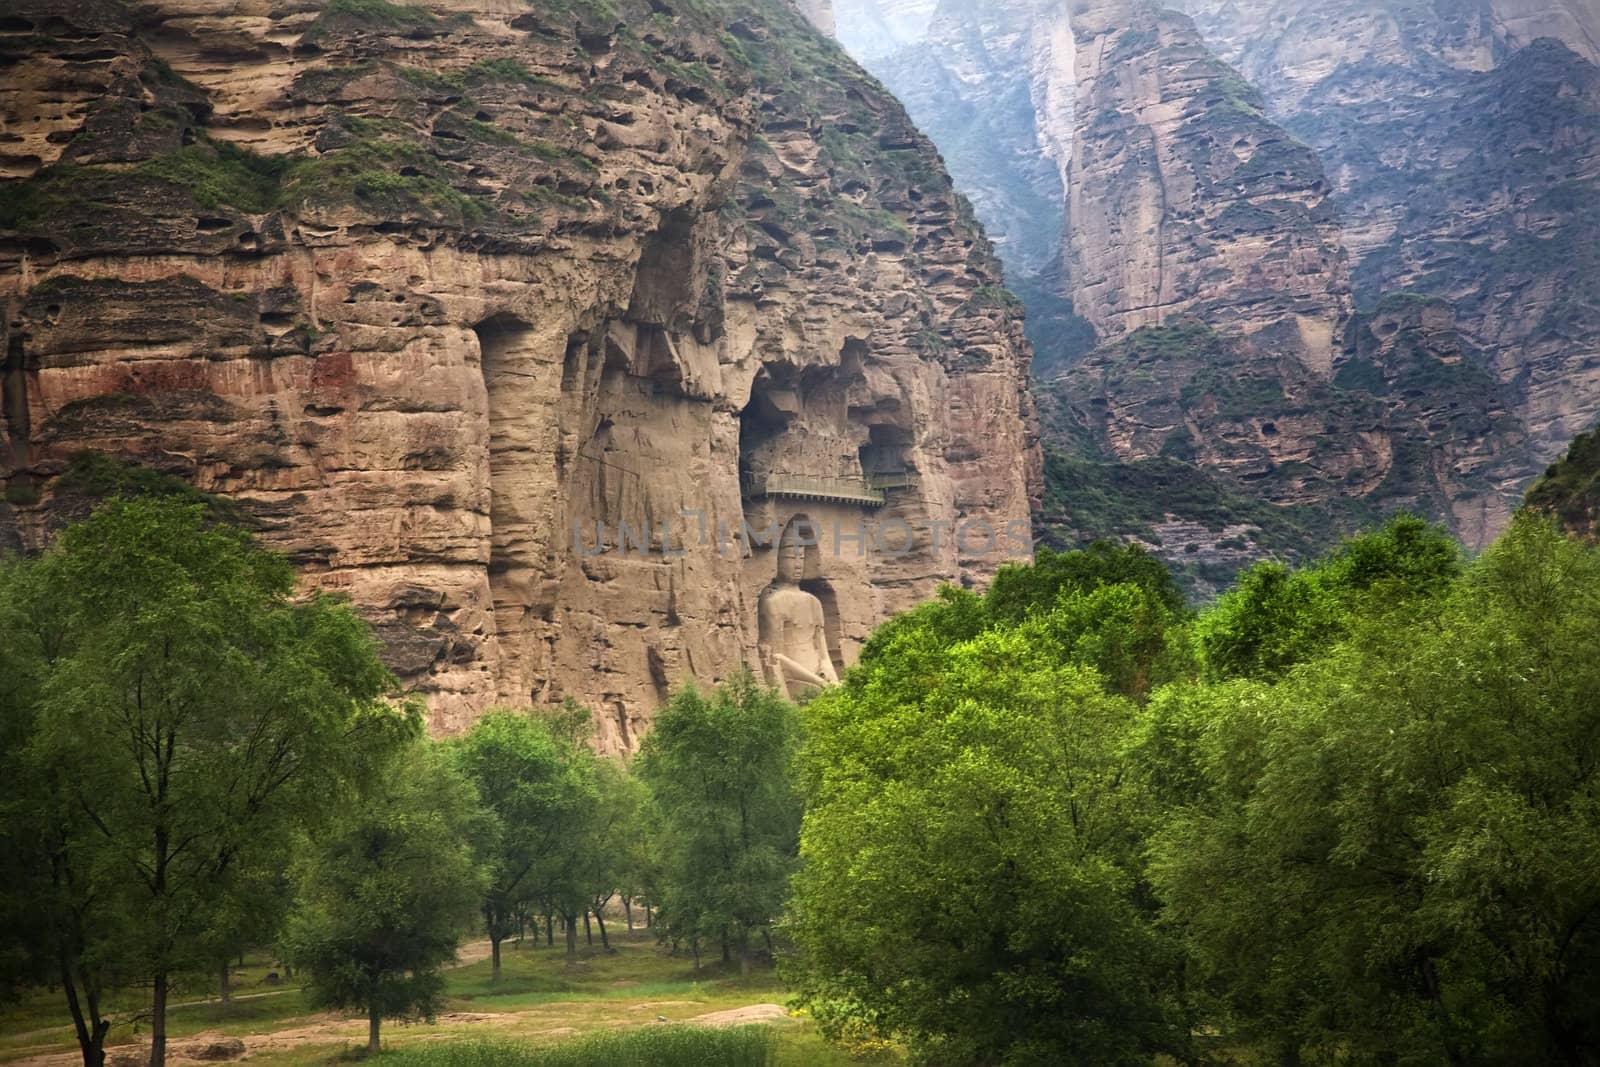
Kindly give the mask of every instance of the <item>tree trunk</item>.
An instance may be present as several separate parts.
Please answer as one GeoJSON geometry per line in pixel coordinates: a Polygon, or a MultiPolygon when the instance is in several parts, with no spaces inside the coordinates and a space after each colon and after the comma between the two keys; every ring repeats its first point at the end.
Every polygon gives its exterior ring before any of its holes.
{"type": "Polygon", "coordinates": [[[545,917],[545,930],[547,941],[547,947],[552,947],[554,943],[553,936],[553,914],[547,911],[545,917]]]}
{"type": "Polygon", "coordinates": [[[380,1049],[380,1015],[376,1004],[369,1007],[369,1033],[367,1047],[368,1055],[377,1055],[380,1049]]]}
{"type": "Polygon", "coordinates": [[[628,931],[631,932],[633,928],[633,922],[631,908],[631,897],[624,896],[622,899],[628,931]]]}
{"type": "Polygon", "coordinates": [[[601,938],[603,948],[608,954],[611,950],[608,939],[606,928],[604,923],[603,916],[599,910],[595,910],[595,920],[598,926],[601,938]]]}
{"type": "Polygon", "coordinates": [[[589,912],[586,908],[583,915],[586,942],[588,946],[592,948],[593,942],[593,938],[589,912]]]}
{"type": "Polygon", "coordinates": [[[740,932],[738,952],[740,971],[741,977],[748,977],[751,972],[751,951],[749,931],[747,929],[740,932]]]}
{"type": "Polygon", "coordinates": [[[576,933],[577,925],[575,917],[569,915],[564,917],[565,931],[566,960],[569,965],[576,963],[577,949],[576,933]]]}
{"type": "Polygon", "coordinates": [[[103,1067],[105,1057],[104,1042],[110,1027],[110,1021],[100,1018],[98,1008],[98,996],[90,987],[85,986],[83,1002],[79,999],[77,987],[68,964],[64,958],[61,965],[62,987],[66,996],[85,1067],[103,1067]]]}
{"type": "Polygon", "coordinates": [[[691,948],[694,964],[693,968],[695,975],[699,974],[701,966],[698,939],[691,940],[691,948]]]}
{"type": "Polygon", "coordinates": [[[646,912],[645,923],[647,930],[653,926],[653,913],[652,904],[647,899],[645,907],[646,912]]]}
{"type": "Polygon", "coordinates": [[[731,954],[730,945],[725,930],[721,935],[722,962],[725,964],[731,962],[731,954]]]}
{"type": "Polygon", "coordinates": [[[166,1018],[168,986],[166,968],[159,968],[155,974],[152,1005],[150,1067],[164,1067],[166,1050],[166,1018]]]}
{"type": "Polygon", "coordinates": [[[502,971],[501,954],[501,940],[497,937],[491,936],[492,981],[500,980],[502,971]]]}
{"type": "Polygon", "coordinates": [[[220,1000],[225,1004],[230,1002],[231,998],[229,980],[229,964],[225,961],[219,966],[219,982],[220,1000]]]}

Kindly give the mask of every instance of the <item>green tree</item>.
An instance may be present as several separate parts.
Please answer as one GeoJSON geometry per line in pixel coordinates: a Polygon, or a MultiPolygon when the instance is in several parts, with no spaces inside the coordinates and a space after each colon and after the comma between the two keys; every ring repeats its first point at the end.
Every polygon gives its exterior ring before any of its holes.
{"type": "Polygon", "coordinates": [[[34,951],[43,952],[67,996],[87,1067],[100,1067],[105,1026],[98,1000],[110,967],[152,982],[151,1065],[164,1063],[167,995],[175,974],[206,966],[207,934],[221,922],[233,881],[264,857],[281,855],[293,825],[315,820],[329,791],[357,774],[407,721],[380,699],[393,683],[379,662],[370,632],[348,607],[321,596],[296,600],[288,561],[255,545],[247,533],[212,521],[205,505],[169,498],[110,502],[70,529],[40,559],[10,566],[5,644],[22,664],[8,699],[19,705],[25,799],[6,816],[42,848],[53,891],[38,898],[34,951]]]}
{"type": "Polygon", "coordinates": [[[464,771],[475,784],[485,807],[494,817],[485,840],[482,860],[493,875],[480,908],[491,944],[492,977],[497,980],[502,974],[501,943],[515,932],[529,897],[548,887],[552,857],[572,855],[571,838],[580,833],[588,814],[581,775],[574,775],[574,745],[554,735],[550,721],[530,713],[496,709],[483,717],[457,743],[457,754],[464,771]]]}
{"type": "Polygon", "coordinates": [[[1050,610],[1064,594],[1086,594],[1104,586],[1128,584],[1141,588],[1172,616],[1185,612],[1185,596],[1167,566],[1138,545],[1099,539],[1083,549],[1061,552],[1041,547],[1031,563],[1011,563],[999,569],[983,600],[992,619],[1004,623],[1018,623],[1035,611],[1050,610]]]}
{"type": "Polygon", "coordinates": [[[660,713],[636,760],[636,771],[649,792],[660,853],[657,921],[669,937],[688,942],[698,961],[700,946],[709,942],[738,953],[742,971],[749,971],[756,935],[765,937],[783,905],[789,876],[794,869],[800,810],[789,769],[798,740],[798,718],[794,707],[745,673],[733,678],[707,697],[692,689],[678,693],[660,713]]]}
{"type": "Polygon", "coordinates": [[[489,876],[474,856],[474,842],[484,837],[488,815],[479,805],[475,787],[440,746],[420,740],[393,756],[381,776],[358,795],[328,835],[310,839],[295,870],[296,898],[284,938],[289,956],[308,978],[308,990],[318,1006],[365,1011],[369,1021],[368,1052],[379,1051],[381,1019],[432,1018],[444,983],[439,969],[454,958],[461,938],[481,906],[489,876]]]}
{"type": "Polygon", "coordinates": [[[1318,564],[1295,571],[1275,561],[1262,562],[1241,575],[1237,588],[1224,595],[1197,625],[1199,649],[1207,678],[1241,677],[1271,679],[1294,665],[1320,655],[1348,633],[1352,619],[1370,606],[1435,595],[1459,577],[1462,567],[1460,548],[1447,532],[1414,516],[1401,515],[1378,530],[1348,539],[1318,564]]]}
{"type": "Polygon", "coordinates": [[[611,861],[604,855],[598,838],[608,818],[602,763],[590,745],[593,727],[590,711],[569,698],[557,711],[537,713],[557,745],[562,767],[555,803],[548,815],[556,832],[548,836],[548,846],[539,853],[525,880],[530,899],[540,901],[546,914],[559,916],[563,924],[567,964],[577,963],[577,929],[594,901],[598,869],[611,861]]]}
{"type": "Polygon", "coordinates": [[[1156,835],[1154,879],[1171,923],[1184,934],[1197,976],[1215,998],[1221,1028],[1258,1041],[1284,1062],[1513,1064],[1597,1062],[1600,1052],[1600,834],[1600,660],[1600,553],[1565,540],[1544,521],[1523,515],[1466,575],[1431,597],[1366,602],[1344,641],[1274,683],[1231,681],[1164,709],[1156,745],[1165,779],[1193,797],[1156,835]]]}
{"type": "Polygon", "coordinates": [[[799,764],[807,805],[801,842],[802,864],[784,925],[797,947],[784,969],[828,1034],[859,1031],[906,1040],[920,1062],[997,1064],[1148,1063],[1155,1052],[1183,1052],[1187,1039],[1173,981],[1180,961],[1155,926],[1140,870],[1141,829],[1149,815],[1125,765],[1124,742],[1135,712],[1131,702],[1108,693],[1095,670],[1061,662],[1061,650],[1032,626],[991,630],[947,650],[939,669],[906,676],[883,668],[853,674],[805,708],[807,739],[799,764]]]}

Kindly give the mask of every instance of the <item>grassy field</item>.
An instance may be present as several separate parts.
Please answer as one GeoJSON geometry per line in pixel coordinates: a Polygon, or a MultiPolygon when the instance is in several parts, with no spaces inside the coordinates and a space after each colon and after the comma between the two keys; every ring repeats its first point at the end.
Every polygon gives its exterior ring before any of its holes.
{"type": "MultiPolygon", "coordinates": [[[[785,1004],[788,994],[770,969],[741,978],[734,967],[707,964],[696,977],[690,960],[665,954],[646,930],[612,935],[613,953],[582,947],[576,965],[567,966],[561,944],[549,949],[532,941],[503,946],[503,977],[495,983],[486,959],[447,971],[446,1003],[434,1023],[384,1024],[385,1058],[407,1067],[413,1056],[426,1054],[427,1064],[456,1064],[455,1057],[438,1058],[438,1049],[488,1042],[491,1048],[535,1049],[569,1045],[590,1035],[612,1035],[631,1028],[661,1028],[660,1042],[671,1040],[662,1023],[685,1023],[704,1015],[755,1006],[785,1004]]],[[[357,1017],[311,1011],[299,988],[271,988],[261,983],[272,961],[248,956],[229,1004],[216,1001],[216,990],[196,986],[182,991],[169,1014],[169,1032],[175,1040],[201,1032],[243,1037],[252,1064],[292,1067],[329,1064],[365,1044],[365,1021],[357,1017]]],[[[0,1062],[17,1063],[37,1059],[65,1062],[77,1053],[61,994],[42,992],[0,1014],[0,1062]]],[[[766,1062],[787,1067],[864,1063],[824,1043],[808,1019],[780,1018],[768,1022],[771,1038],[766,1062]]],[[[112,998],[118,1024],[109,1044],[137,1042],[147,1027],[134,1017],[148,1004],[148,990],[124,990],[112,998]]],[[[624,1051],[617,1063],[658,1062],[624,1051]]],[[[594,1062],[612,1062],[609,1052],[594,1062]]],[[[529,1067],[540,1066],[527,1052],[529,1067]]]]}

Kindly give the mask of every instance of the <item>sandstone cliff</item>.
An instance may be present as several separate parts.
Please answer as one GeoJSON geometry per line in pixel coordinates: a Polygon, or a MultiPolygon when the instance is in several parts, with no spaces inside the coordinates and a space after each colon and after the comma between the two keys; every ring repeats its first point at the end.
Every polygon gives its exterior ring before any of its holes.
{"type": "Polygon", "coordinates": [[[55,479],[86,448],[126,456],[238,501],[315,586],[347,593],[377,625],[395,671],[429,700],[436,729],[458,730],[486,705],[580,699],[598,710],[603,747],[628,749],[670,688],[760,663],[755,601],[774,573],[774,550],[736,537],[805,514],[827,530],[899,521],[915,529],[909,552],[861,552],[856,541],[811,556],[804,584],[827,608],[829,653],[845,664],[874,623],[952,580],[979,582],[1022,544],[950,536],[950,523],[1025,526],[1038,478],[1021,324],[981,232],[899,105],[789,8],[774,2],[496,5],[457,0],[410,8],[376,0],[303,0],[240,13],[193,1],[25,0],[2,17],[0,240],[6,501],[0,505],[0,538],[37,548],[60,520],[55,479]],[[775,477],[808,478],[829,491],[806,499],[768,491],[775,477]],[[878,509],[849,500],[870,474],[895,483],[878,509]]]}

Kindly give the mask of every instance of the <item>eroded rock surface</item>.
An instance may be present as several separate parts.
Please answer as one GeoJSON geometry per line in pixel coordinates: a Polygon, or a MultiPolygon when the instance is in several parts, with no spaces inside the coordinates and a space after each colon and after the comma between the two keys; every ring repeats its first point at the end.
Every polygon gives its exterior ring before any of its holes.
{"type": "Polygon", "coordinates": [[[830,653],[846,664],[873,625],[949,581],[977,582],[1018,553],[1039,478],[1021,324],[981,232],[899,106],[795,12],[734,2],[712,16],[660,4],[565,5],[286,3],[245,13],[191,0],[124,6],[111,0],[22,0],[0,23],[5,183],[0,185],[0,300],[4,301],[6,488],[0,542],[38,548],[61,519],[53,479],[84,448],[126,456],[239,501],[315,587],[347,593],[375,623],[401,679],[428,698],[436,730],[460,730],[489,704],[581,700],[596,710],[603,748],[630,749],[670,689],[758,663],[756,602],[776,573],[773,548],[737,540],[802,515],[848,534],[901,522],[914,532],[907,551],[866,551],[854,540],[827,547],[801,583],[828,608],[830,653]],[[869,475],[894,482],[878,508],[836,493],[797,497],[763,491],[775,475],[859,488],[869,475]]]}

